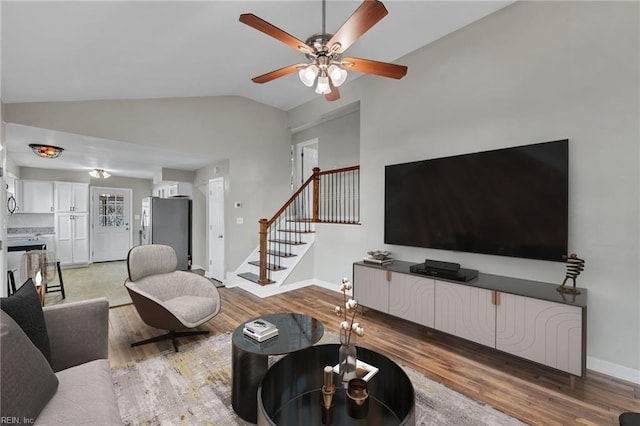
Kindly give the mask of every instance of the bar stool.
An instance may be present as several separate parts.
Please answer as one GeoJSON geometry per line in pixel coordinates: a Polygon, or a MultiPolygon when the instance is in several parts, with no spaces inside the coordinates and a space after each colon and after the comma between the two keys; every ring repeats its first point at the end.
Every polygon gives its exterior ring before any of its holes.
{"type": "Polygon", "coordinates": [[[21,278],[23,282],[30,278],[34,279],[38,271],[40,271],[43,279],[44,289],[44,293],[56,292],[60,291],[63,299],[66,297],[60,264],[54,251],[48,250],[32,250],[23,254],[21,260],[21,278]],[[51,281],[55,279],[56,273],[58,277],[58,285],[50,285],[51,281]]]}
{"type": "Polygon", "coordinates": [[[62,298],[65,299],[65,292],[61,269],[60,262],[57,257],[54,251],[48,250],[44,252],[45,260],[44,259],[45,268],[47,271],[47,278],[45,281],[45,293],[57,292],[61,292],[62,298]],[[56,271],[58,278],[58,285],[50,285],[50,281],[55,279],[56,271]]]}

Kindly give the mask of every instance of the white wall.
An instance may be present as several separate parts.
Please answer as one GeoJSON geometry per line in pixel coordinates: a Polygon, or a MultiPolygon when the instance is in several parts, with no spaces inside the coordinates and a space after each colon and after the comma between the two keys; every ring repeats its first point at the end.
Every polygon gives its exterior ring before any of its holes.
{"type": "MultiPolygon", "coordinates": [[[[635,2],[518,2],[397,61],[409,66],[408,76],[398,82],[368,75],[340,88],[342,99],[335,106],[318,99],[289,112],[289,125],[293,128],[312,122],[332,109],[360,99],[360,145],[362,226],[345,234],[335,229],[327,232],[334,242],[323,249],[344,261],[336,263],[317,262],[316,277],[333,281],[335,275],[351,273],[350,261],[360,259],[366,250],[387,248],[403,260],[419,262],[427,257],[456,262],[483,272],[558,283],[564,278],[564,264],[559,263],[383,245],[384,165],[566,138],[570,140],[570,173],[569,250],[586,259],[586,269],[578,279],[578,285],[588,289],[588,367],[640,383],[640,281],[639,264],[640,208],[639,37],[639,4],[635,2]]],[[[322,258],[323,246],[316,246],[315,256],[322,258]]]]}
{"type": "MultiPolygon", "coordinates": [[[[318,167],[322,170],[327,170],[351,166],[360,164],[360,111],[357,109],[346,114],[318,124],[292,135],[292,143],[297,143],[313,139],[318,139],[318,167]]],[[[287,279],[287,282],[303,281],[298,270],[305,267],[314,267],[307,272],[306,279],[314,277],[335,285],[338,289],[342,278],[351,276],[351,266],[352,262],[364,256],[366,251],[361,253],[360,257],[345,256],[341,250],[336,250],[336,246],[340,246],[343,242],[348,245],[355,237],[359,238],[360,226],[315,224],[316,236],[313,252],[307,254],[307,257],[313,256],[313,261],[296,267],[296,273],[287,279]]]]}

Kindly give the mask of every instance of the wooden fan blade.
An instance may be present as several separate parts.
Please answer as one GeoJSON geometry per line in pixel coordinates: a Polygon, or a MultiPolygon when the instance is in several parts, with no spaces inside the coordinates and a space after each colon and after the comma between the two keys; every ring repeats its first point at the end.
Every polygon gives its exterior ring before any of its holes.
{"type": "Polygon", "coordinates": [[[325,99],[328,101],[335,101],[339,99],[340,98],[340,94],[338,88],[334,86],[330,78],[329,79],[329,85],[332,91],[326,94],[325,95],[325,99]]]}
{"type": "Polygon", "coordinates": [[[308,45],[295,37],[253,14],[240,14],[239,21],[278,40],[288,45],[294,49],[305,54],[314,51],[308,45]]]}
{"type": "Polygon", "coordinates": [[[270,72],[251,79],[253,82],[262,84],[273,80],[286,75],[293,73],[297,71],[308,64],[294,64],[270,72]]]}
{"type": "Polygon", "coordinates": [[[408,70],[407,66],[358,58],[349,57],[349,58],[342,58],[342,69],[377,75],[396,79],[400,79],[405,76],[408,70]]]}
{"type": "Polygon", "coordinates": [[[334,51],[337,53],[342,53],[367,31],[389,13],[384,5],[379,0],[365,0],[348,19],[336,33],[332,36],[327,45],[330,51],[334,51]],[[332,46],[336,43],[340,43],[340,47],[332,49],[332,46]]]}

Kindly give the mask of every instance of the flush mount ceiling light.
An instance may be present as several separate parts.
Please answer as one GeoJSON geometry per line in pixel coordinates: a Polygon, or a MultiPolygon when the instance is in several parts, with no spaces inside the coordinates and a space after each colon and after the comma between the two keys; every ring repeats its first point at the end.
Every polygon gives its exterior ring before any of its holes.
{"type": "Polygon", "coordinates": [[[56,158],[60,156],[64,148],[59,147],[50,145],[34,144],[29,144],[29,146],[35,154],[41,157],[46,158],[56,158]]]}
{"type": "Polygon", "coordinates": [[[105,179],[110,177],[111,175],[103,169],[95,169],[89,172],[89,173],[91,177],[101,179],[105,179]]]}
{"type": "Polygon", "coordinates": [[[365,0],[334,35],[326,32],[326,0],[322,0],[322,32],[311,36],[304,42],[269,23],[253,14],[241,14],[239,21],[288,45],[307,56],[308,62],[290,65],[251,79],[256,83],[265,83],[286,75],[297,72],[303,84],[309,87],[316,85],[316,93],[323,94],[328,101],[334,101],[340,98],[338,88],[346,79],[348,70],[391,78],[400,79],[408,72],[406,66],[352,57],[342,58],[344,51],[388,13],[384,5],[379,0],[365,0]]]}

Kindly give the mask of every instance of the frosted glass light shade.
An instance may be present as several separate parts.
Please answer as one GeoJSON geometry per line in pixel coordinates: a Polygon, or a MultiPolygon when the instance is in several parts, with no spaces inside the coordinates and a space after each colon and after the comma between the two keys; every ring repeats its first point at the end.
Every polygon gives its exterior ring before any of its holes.
{"type": "Polygon", "coordinates": [[[331,65],[328,69],[329,75],[335,87],[338,87],[344,83],[347,77],[347,71],[343,69],[336,65],[331,65]]]}
{"type": "Polygon", "coordinates": [[[331,89],[329,83],[329,77],[325,75],[318,77],[318,83],[315,91],[319,94],[327,94],[331,92],[331,89]]]}
{"type": "Polygon", "coordinates": [[[299,75],[300,79],[304,85],[308,87],[312,87],[318,74],[319,70],[317,66],[312,64],[304,68],[299,71],[299,75]]]}

